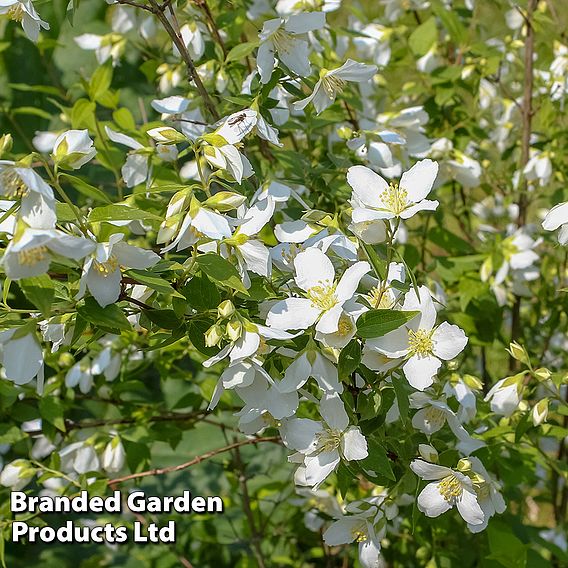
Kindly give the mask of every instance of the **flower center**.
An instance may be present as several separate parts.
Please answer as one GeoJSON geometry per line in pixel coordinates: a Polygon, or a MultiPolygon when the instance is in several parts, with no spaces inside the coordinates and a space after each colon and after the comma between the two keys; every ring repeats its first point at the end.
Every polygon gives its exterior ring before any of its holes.
{"type": "Polygon", "coordinates": [[[335,294],[335,286],[325,283],[320,283],[320,284],[312,287],[308,290],[307,295],[308,299],[310,299],[312,303],[312,307],[316,307],[323,311],[326,311],[331,309],[339,302],[335,294]]]}
{"type": "Polygon", "coordinates": [[[365,530],[363,525],[359,526],[357,526],[352,529],[351,532],[352,537],[354,542],[360,543],[368,541],[368,536],[365,530]]]}
{"type": "Polygon", "coordinates": [[[328,452],[332,451],[336,449],[340,446],[341,438],[341,431],[328,429],[324,430],[317,435],[318,441],[318,450],[322,452],[328,452]]]}
{"type": "Polygon", "coordinates": [[[305,249],[302,244],[295,243],[291,243],[288,251],[282,251],[282,257],[287,263],[291,264],[297,255],[305,249]]]}
{"type": "Polygon", "coordinates": [[[353,325],[350,318],[343,313],[339,320],[338,325],[338,334],[342,337],[349,335],[353,330],[353,325]]]}
{"type": "Polygon", "coordinates": [[[438,484],[438,489],[440,493],[446,501],[451,502],[455,501],[459,497],[462,495],[463,489],[461,482],[454,475],[450,475],[441,480],[438,484]]]}
{"type": "Polygon", "coordinates": [[[327,75],[322,78],[322,85],[325,91],[329,98],[333,98],[336,93],[341,93],[346,85],[346,81],[334,75],[327,75]]]}
{"type": "Polygon", "coordinates": [[[418,329],[417,331],[409,330],[408,340],[409,342],[410,353],[424,357],[430,355],[433,350],[432,331],[427,331],[423,329],[418,329]]]}
{"type": "Polygon", "coordinates": [[[276,50],[281,53],[287,54],[291,52],[293,45],[293,36],[287,32],[283,28],[279,28],[272,34],[271,39],[273,44],[276,50]]]}
{"type": "Polygon", "coordinates": [[[107,261],[102,262],[95,260],[93,264],[95,270],[101,275],[105,277],[109,276],[112,273],[117,269],[119,265],[118,260],[115,255],[111,254],[107,261]]]}
{"type": "Polygon", "coordinates": [[[0,184],[3,188],[4,195],[9,198],[20,198],[26,195],[28,188],[16,171],[12,169],[5,169],[0,175],[0,184]]]}
{"type": "Polygon", "coordinates": [[[46,259],[48,252],[48,248],[44,245],[40,246],[23,250],[18,253],[18,261],[20,265],[27,266],[32,266],[46,259]]]}
{"type": "Polygon", "coordinates": [[[369,303],[373,308],[378,309],[390,309],[394,304],[394,300],[388,288],[386,290],[382,290],[380,286],[376,286],[370,290],[366,297],[369,303]]]}
{"type": "Polygon", "coordinates": [[[426,421],[432,424],[443,424],[445,421],[445,413],[441,409],[431,406],[425,411],[425,417],[426,421]]]}
{"type": "Polygon", "coordinates": [[[279,420],[274,418],[272,414],[270,412],[266,411],[261,414],[261,416],[262,420],[269,426],[271,427],[278,428],[282,426],[282,422],[279,420]]]}
{"type": "Polygon", "coordinates": [[[16,22],[22,22],[24,15],[24,10],[22,4],[19,2],[9,8],[7,14],[8,18],[16,22]]]}
{"type": "Polygon", "coordinates": [[[387,209],[396,215],[400,215],[408,206],[408,195],[407,191],[399,187],[399,185],[395,183],[391,183],[388,188],[383,191],[379,196],[387,209]]]}

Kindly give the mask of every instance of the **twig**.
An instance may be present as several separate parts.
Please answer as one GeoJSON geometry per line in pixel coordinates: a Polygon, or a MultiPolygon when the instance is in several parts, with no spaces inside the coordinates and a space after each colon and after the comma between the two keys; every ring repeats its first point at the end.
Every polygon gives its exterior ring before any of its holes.
{"type": "MultiPolygon", "coordinates": [[[[532,23],[533,14],[538,4],[538,0],[529,0],[526,12],[523,16],[526,24],[526,32],[524,58],[524,86],[522,106],[521,110],[522,122],[520,168],[522,179],[519,190],[517,227],[525,225],[528,205],[528,198],[527,194],[528,186],[526,176],[522,173],[529,159],[533,111],[532,107],[533,85],[534,76],[533,71],[534,39],[534,29],[532,23]]],[[[516,295],[512,311],[511,340],[515,341],[521,336],[521,297],[516,295]]],[[[509,366],[512,371],[518,369],[518,361],[511,356],[509,366]]]]}
{"type": "Polygon", "coordinates": [[[124,482],[145,477],[165,474],[183,470],[222,453],[232,450],[238,447],[265,442],[279,443],[280,438],[275,436],[270,437],[260,437],[243,440],[215,450],[208,452],[196,457],[189,461],[181,464],[164,468],[156,468],[109,480],[109,486],[113,487],[124,482]]]}

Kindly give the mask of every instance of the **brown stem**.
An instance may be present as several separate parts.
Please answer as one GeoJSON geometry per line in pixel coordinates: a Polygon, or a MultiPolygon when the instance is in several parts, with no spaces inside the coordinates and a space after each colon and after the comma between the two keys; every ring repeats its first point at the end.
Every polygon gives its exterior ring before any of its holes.
{"type": "Polygon", "coordinates": [[[242,495],[243,507],[249,526],[251,533],[251,540],[252,548],[258,564],[259,568],[265,568],[266,564],[262,552],[260,545],[261,539],[261,535],[257,527],[255,519],[252,511],[250,497],[248,490],[246,472],[240,454],[238,446],[234,450],[236,468],[238,477],[239,484],[241,488],[242,495]]]}
{"type": "MultiPolygon", "coordinates": [[[[522,227],[526,222],[528,203],[528,184],[526,178],[522,173],[529,159],[533,111],[532,104],[534,75],[533,70],[534,40],[534,28],[532,24],[533,14],[538,4],[538,0],[529,0],[525,16],[526,32],[524,56],[524,87],[521,111],[522,124],[521,141],[521,153],[519,166],[522,178],[520,184],[519,193],[517,226],[522,227]]],[[[515,341],[521,336],[521,297],[516,295],[512,311],[511,340],[515,341]]],[[[511,357],[509,363],[511,371],[518,370],[518,361],[511,357]]]]}
{"type": "Polygon", "coordinates": [[[196,457],[189,461],[181,464],[164,468],[156,468],[109,480],[109,486],[113,487],[124,482],[145,477],[165,474],[183,470],[201,462],[238,447],[265,442],[279,443],[280,438],[275,436],[270,437],[260,437],[243,440],[215,450],[208,452],[196,457]]]}
{"type": "Polygon", "coordinates": [[[194,0],[195,5],[202,10],[206,18],[208,26],[210,31],[221,48],[223,52],[225,58],[227,54],[227,50],[223,40],[220,34],[215,21],[206,0],[194,0]]]}

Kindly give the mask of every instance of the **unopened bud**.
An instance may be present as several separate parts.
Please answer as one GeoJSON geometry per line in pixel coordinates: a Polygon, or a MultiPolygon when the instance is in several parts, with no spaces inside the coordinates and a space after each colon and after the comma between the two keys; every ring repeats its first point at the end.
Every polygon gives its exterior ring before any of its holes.
{"type": "Polygon", "coordinates": [[[542,381],[547,380],[551,377],[552,374],[548,369],[544,368],[538,368],[534,373],[534,374],[537,379],[542,381]]]}
{"type": "Polygon", "coordinates": [[[538,426],[544,422],[545,422],[548,416],[549,404],[548,398],[544,398],[534,405],[532,411],[532,415],[531,415],[534,426],[538,426]]]}
{"type": "Polygon", "coordinates": [[[175,129],[171,127],[167,127],[159,127],[148,130],[147,134],[151,137],[157,142],[163,144],[172,144],[186,142],[187,138],[181,133],[175,129]]]}
{"type": "Polygon", "coordinates": [[[238,193],[227,191],[220,191],[205,201],[203,205],[217,210],[223,212],[236,209],[246,201],[246,197],[238,193]]]}
{"type": "Polygon", "coordinates": [[[220,318],[227,318],[231,316],[235,311],[235,307],[231,300],[224,300],[218,307],[218,314],[220,318]]]}
{"type": "Polygon", "coordinates": [[[216,324],[209,328],[206,332],[204,337],[205,341],[205,345],[208,347],[212,347],[218,345],[222,338],[223,334],[222,328],[216,324]]]}
{"type": "Polygon", "coordinates": [[[489,257],[483,262],[480,272],[480,277],[483,282],[487,281],[491,275],[493,271],[493,266],[492,259],[493,258],[489,257]]]}
{"type": "Polygon", "coordinates": [[[465,458],[461,458],[463,459],[460,459],[457,465],[457,470],[463,473],[469,472],[472,468],[472,465],[469,459],[465,458]]]}
{"type": "Polygon", "coordinates": [[[418,450],[421,457],[425,460],[432,463],[438,463],[438,453],[436,449],[432,446],[428,444],[419,444],[418,450]]]}
{"type": "Polygon", "coordinates": [[[226,332],[231,341],[237,341],[241,337],[242,331],[242,324],[237,320],[233,320],[227,324],[226,328],[226,332]]]}
{"type": "Polygon", "coordinates": [[[11,134],[6,134],[0,137],[0,157],[5,153],[9,152],[10,151],[12,147],[13,141],[11,134]]]}
{"type": "Polygon", "coordinates": [[[525,349],[520,345],[516,342],[511,342],[508,350],[512,357],[517,360],[525,364],[529,365],[529,358],[527,353],[525,349]]]}

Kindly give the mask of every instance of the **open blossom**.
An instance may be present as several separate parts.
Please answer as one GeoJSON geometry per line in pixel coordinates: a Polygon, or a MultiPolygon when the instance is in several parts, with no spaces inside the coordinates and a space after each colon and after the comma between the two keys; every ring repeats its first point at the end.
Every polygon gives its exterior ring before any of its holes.
{"type": "Polygon", "coordinates": [[[349,420],[341,399],[338,394],[326,394],[320,403],[320,411],[324,422],[301,418],[293,418],[284,422],[281,428],[282,438],[286,446],[297,451],[304,456],[304,474],[306,485],[317,486],[338,467],[341,459],[348,461],[365,459],[368,455],[367,443],[365,438],[358,427],[349,425],[349,420]]]}
{"type": "Polygon", "coordinates": [[[568,202],[564,202],[556,205],[548,211],[542,223],[543,228],[548,231],[554,231],[560,227],[560,230],[558,234],[558,242],[563,245],[568,243],[568,202]]]}
{"type": "Polygon", "coordinates": [[[18,385],[22,385],[28,383],[37,377],[40,391],[43,380],[43,371],[44,363],[43,354],[40,343],[34,333],[27,332],[22,335],[23,330],[16,328],[12,328],[0,332],[0,363],[5,377],[18,385]]]}
{"type": "Polygon", "coordinates": [[[49,24],[41,19],[33,5],[32,0],[2,0],[0,3],[0,15],[5,15],[12,20],[21,23],[23,29],[27,37],[32,41],[37,42],[39,38],[40,29],[50,30],[49,24]]]}
{"type": "Polygon", "coordinates": [[[26,228],[21,236],[13,238],[8,245],[1,261],[7,276],[14,281],[23,278],[27,278],[44,274],[48,271],[51,261],[58,255],[77,260],[86,257],[94,248],[94,244],[88,239],[68,235],[57,229],[38,229],[26,228]]]}
{"type": "Polygon", "coordinates": [[[325,24],[325,14],[321,12],[311,12],[292,15],[287,18],[277,18],[265,21],[259,36],[261,42],[257,55],[257,65],[262,84],[268,83],[275,67],[275,56],[276,54],[284,65],[299,76],[304,77],[310,75],[309,50],[309,44],[304,38],[308,32],[323,28],[325,24]]]}
{"type": "Polygon", "coordinates": [[[99,35],[91,33],[86,33],[74,38],[74,40],[81,49],[94,51],[98,64],[103,65],[107,60],[112,59],[113,66],[118,65],[119,61],[125,50],[126,44],[126,38],[117,33],[111,33],[104,35],[99,35]]]}
{"type": "Polygon", "coordinates": [[[371,267],[366,261],[357,262],[347,269],[339,281],[335,283],[335,270],[330,259],[319,248],[310,248],[296,256],[294,263],[296,273],[295,282],[305,295],[303,298],[295,297],[280,301],[272,307],[267,318],[267,325],[279,329],[287,330],[292,329],[306,329],[316,322],[316,330],[322,333],[333,333],[337,331],[344,304],[353,297],[363,275],[370,271],[371,267]]]}
{"type": "Polygon", "coordinates": [[[19,216],[29,226],[36,229],[53,229],[57,219],[55,209],[55,200],[52,188],[30,167],[12,161],[0,160],[0,195],[9,199],[21,199],[19,216]]]}
{"type": "Polygon", "coordinates": [[[427,159],[417,162],[409,171],[403,173],[399,183],[388,183],[380,176],[365,166],[352,166],[348,171],[347,180],[353,190],[351,203],[353,207],[352,219],[355,223],[380,219],[391,219],[395,218],[408,219],[418,212],[425,210],[435,210],[439,202],[425,199],[431,190],[437,175],[438,169],[437,163],[427,159]]]}
{"type": "MultiPolygon", "coordinates": [[[[455,506],[464,520],[470,525],[474,526],[484,524],[485,514],[479,504],[474,482],[469,476],[458,470],[416,459],[411,462],[410,467],[421,479],[432,482],[426,485],[419,495],[417,501],[418,509],[429,517],[437,517],[455,506]]],[[[464,463],[468,460],[459,460],[464,463]]],[[[459,469],[461,464],[457,464],[459,469]]]]}
{"type": "Polygon", "coordinates": [[[104,307],[117,301],[120,294],[122,277],[121,266],[138,269],[146,269],[157,263],[161,259],[156,253],[122,242],[124,236],[121,232],[110,236],[109,241],[104,243],[98,243],[92,255],[87,256],[84,264],[77,298],[82,298],[88,289],[100,305],[104,307]]]}
{"type": "Polygon", "coordinates": [[[457,326],[444,322],[436,327],[436,310],[430,292],[424,285],[418,288],[419,295],[412,289],[406,294],[402,309],[406,311],[418,310],[419,314],[403,326],[381,337],[367,341],[365,345],[392,359],[405,358],[402,369],[409,383],[418,390],[424,390],[433,383],[433,378],[440,368],[442,360],[450,360],[456,357],[466,346],[468,339],[462,330],[457,326]]]}
{"type": "Polygon", "coordinates": [[[313,92],[306,98],[293,104],[297,111],[303,109],[311,102],[312,102],[318,114],[330,106],[335,101],[337,94],[342,92],[347,82],[367,82],[377,71],[377,67],[373,65],[369,65],[361,63],[349,59],[340,67],[333,70],[322,69],[320,72],[320,77],[314,88],[313,92]]]}

